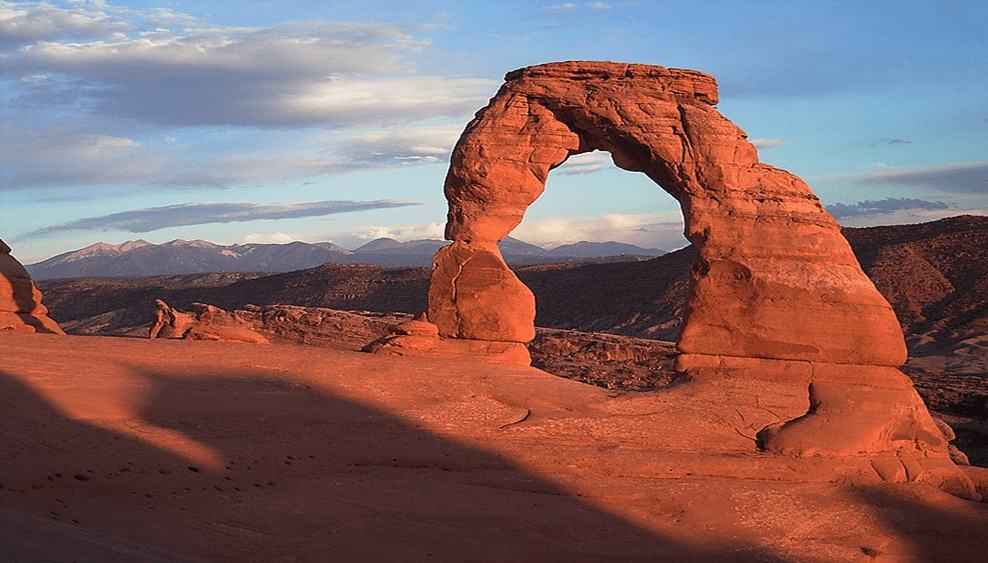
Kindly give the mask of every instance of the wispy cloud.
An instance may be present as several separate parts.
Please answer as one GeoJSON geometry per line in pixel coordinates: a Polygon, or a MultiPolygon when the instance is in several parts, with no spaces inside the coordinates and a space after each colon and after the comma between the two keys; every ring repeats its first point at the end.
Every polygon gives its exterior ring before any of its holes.
{"type": "Polygon", "coordinates": [[[900,198],[887,198],[875,201],[867,200],[848,205],[839,203],[826,206],[827,211],[836,219],[842,219],[877,215],[909,210],[942,210],[949,209],[948,205],[940,201],[929,201],[920,199],[900,198]]]}
{"type": "Polygon", "coordinates": [[[921,168],[884,170],[860,176],[859,180],[866,184],[888,186],[902,186],[931,188],[939,191],[957,194],[983,195],[988,194],[988,163],[977,163],[973,164],[954,164],[941,166],[921,168]]]}
{"type": "Polygon", "coordinates": [[[124,136],[117,135],[82,133],[58,127],[43,129],[6,126],[0,129],[0,152],[5,160],[0,170],[0,189],[28,189],[42,187],[89,184],[115,184],[139,182],[150,175],[165,173],[167,168],[161,157],[145,144],[124,136]]]}
{"type": "Polygon", "coordinates": [[[874,147],[880,145],[895,145],[912,144],[912,141],[899,138],[895,138],[891,139],[884,139],[871,143],[870,146],[874,147]]]}
{"type": "Polygon", "coordinates": [[[784,145],[786,140],[780,139],[775,139],[759,138],[757,139],[750,139],[749,142],[757,148],[770,148],[784,145]]]}
{"type": "Polygon", "coordinates": [[[348,140],[347,145],[341,149],[341,154],[348,163],[358,166],[389,166],[428,162],[442,162],[446,161],[463,128],[462,124],[454,125],[426,126],[412,128],[375,130],[357,135],[348,140]]]}
{"type": "Polygon", "coordinates": [[[101,231],[118,230],[136,233],[145,233],[170,227],[220,223],[245,222],[259,220],[292,219],[362,211],[374,209],[402,207],[422,204],[420,202],[396,200],[377,200],[373,201],[328,201],[301,203],[267,204],[239,203],[192,203],[133,210],[95,217],[86,218],[44,228],[28,234],[24,238],[46,236],[65,231],[101,231]]]}
{"type": "Polygon", "coordinates": [[[613,165],[609,153],[597,151],[572,156],[553,173],[561,175],[576,175],[592,173],[613,165]]]}
{"type": "Polygon", "coordinates": [[[5,60],[0,72],[17,90],[10,103],[24,107],[69,107],[106,116],[134,118],[151,123],[182,126],[239,125],[270,127],[303,126],[342,126],[413,121],[443,115],[467,115],[482,104],[495,84],[488,80],[448,77],[441,81],[416,74],[407,59],[428,46],[428,26],[405,26],[377,23],[287,23],[266,27],[215,27],[183,14],[160,10],[143,12],[86,4],[63,8],[47,4],[1,3],[0,8],[0,58],[5,60]]]}
{"type": "Polygon", "coordinates": [[[563,4],[552,5],[544,8],[538,12],[537,16],[554,17],[566,14],[570,14],[578,10],[580,4],[574,3],[561,3],[563,4]]]}

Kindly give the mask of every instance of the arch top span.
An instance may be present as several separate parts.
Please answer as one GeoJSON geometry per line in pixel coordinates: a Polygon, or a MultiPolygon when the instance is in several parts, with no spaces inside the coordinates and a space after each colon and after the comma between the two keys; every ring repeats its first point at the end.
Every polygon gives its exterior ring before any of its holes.
{"type": "Polygon", "coordinates": [[[531,66],[508,72],[505,76],[506,83],[530,79],[538,80],[559,79],[575,81],[588,80],[633,80],[637,82],[652,81],[657,89],[679,95],[688,96],[711,105],[719,104],[719,98],[716,80],[713,76],[695,70],[672,68],[652,65],[612,62],[568,61],[531,66]]]}

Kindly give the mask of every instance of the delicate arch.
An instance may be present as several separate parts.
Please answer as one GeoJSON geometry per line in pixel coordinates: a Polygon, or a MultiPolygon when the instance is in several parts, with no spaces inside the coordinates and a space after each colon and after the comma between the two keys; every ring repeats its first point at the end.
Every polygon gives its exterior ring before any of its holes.
{"type": "Polygon", "coordinates": [[[685,221],[685,235],[697,248],[690,293],[678,341],[677,368],[688,382],[668,391],[672,395],[709,394],[712,407],[742,415],[735,405],[753,397],[757,410],[782,419],[763,418],[755,440],[761,449],[784,454],[843,458],[857,475],[872,470],[882,481],[927,481],[966,498],[981,498],[970,478],[950,461],[947,441],[908,379],[896,367],[906,359],[904,339],[892,309],[863,272],[837,224],[802,180],[788,172],[760,163],[744,132],[718,113],[715,79],[695,71],[616,63],[568,62],[531,67],[509,73],[502,88],[466,129],[453,151],[445,186],[449,207],[446,237],[454,242],[436,254],[429,292],[429,319],[447,340],[445,347],[463,352],[513,350],[503,361],[525,360],[523,343],[534,337],[535,298],[505,264],[496,244],[520,223],[527,207],[543,192],[548,173],[571,155],[598,149],[610,152],[617,167],[643,172],[679,201],[685,221]]]}
{"type": "Polygon", "coordinates": [[[860,268],[839,227],[803,181],[788,172],[761,163],[743,131],[716,111],[717,90],[714,78],[695,71],[634,64],[569,62],[529,67],[509,73],[499,92],[466,128],[453,152],[444,190],[449,203],[446,237],[455,243],[438,255],[430,293],[430,317],[444,336],[465,339],[526,342],[533,336],[534,300],[503,263],[496,244],[521,222],[526,209],[542,193],[549,172],[572,155],[595,150],[608,151],[617,167],[644,173],[682,204],[686,237],[698,247],[699,255],[693,269],[694,282],[678,344],[681,352],[722,356],[897,366],[907,357],[902,334],[892,310],[860,268]]]}

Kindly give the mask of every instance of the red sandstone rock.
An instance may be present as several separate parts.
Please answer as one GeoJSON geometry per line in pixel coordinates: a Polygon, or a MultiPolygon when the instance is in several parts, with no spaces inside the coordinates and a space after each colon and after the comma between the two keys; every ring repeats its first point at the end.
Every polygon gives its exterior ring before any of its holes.
{"type": "MultiPolygon", "coordinates": [[[[598,150],[608,151],[617,167],[644,173],[679,201],[683,211],[686,237],[699,249],[692,270],[692,286],[677,346],[684,354],[678,366],[693,382],[751,381],[755,402],[772,401],[788,417],[760,428],[757,443],[768,451],[797,456],[872,457],[872,469],[884,480],[933,482],[963,497],[979,498],[972,481],[950,461],[947,442],[906,377],[894,368],[906,360],[906,346],[894,312],[863,271],[836,223],[801,178],[758,161],[757,152],[742,130],[718,113],[715,79],[696,71],[606,62],[565,62],[529,67],[509,73],[501,89],[466,128],[453,151],[444,189],[449,205],[446,237],[455,243],[438,253],[430,287],[429,316],[442,335],[461,339],[523,341],[531,338],[532,316],[519,282],[505,266],[495,245],[520,223],[527,207],[542,194],[549,172],[572,155],[598,150]]],[[[735,408],[738,397],[723,396],[725,410],[735,408]]]]}
{"type": "Polygon", "coordinates": [[[150,329],[149,337],[153,339],[158,337],[180,339],[229,341],[255,343],[269,343],[268,338],[255,331],[252,323],[240,317],[237,312],[228,312],[208,304],[194,303],[192,312],[183,312],[170,307],[163,300],[157,300],[156,320],[150,329]]]}
{"type": "Polygon", "coordinates": [[[42,295],[32,281],[28,273],[20,263],[10,255],[10,248],[0,239],[0,330],[14,330],[30,332],[43,332],[64,334],[57,324],[48,317],[48,310],[42,303],[42,295]]]}
{"type": "Polygon", "coordinates": [[[435,338],[439,337],[438,327],[432,323],[428,322],[425,318],[415,318],[395,325],[389,329],[390,334],[435,338]]]}
{"type": "Polygon", "coordinates": [[[481,359],[486,362],[515,364],[527,366],[531,364],[531,356],[526,346],[519,342],[440,338],[438,326],[426,320],[425,314],[414,319],[389,327],[387,335],[370,343],[361,349],[366,352],[400,356],[412,356],[448,359],[452,361],[474,361],[481,359]]]}
{"type": "Polygon", "coordinates": [[[507,266],[495,244],[458,242],[443,248],[436,255],[429,293],[429,319],[437,325],[441,336],[461,339],[499,341],[524,343],[534,339],[535,298],[532,293],[507,266]]]}
{"type": "Polygon", "coordinates": [[[471,363],[479,361],[490,363],[512,364],[526,366],[531,364],[531,356],[525,344],[516,342],[486,341],[393,334],[370,343],[362,351],[378,354],[443,359],[453,362],[464,362],[471,363]]]}
{"type": "MultiPolygon", "coordinates": [[[[905,346],[893,311],[862,271],[836,224],[802,180],[785,171],[760,163],[744,132],[716,111],[717,93],[714,78],[696,71],[620,63],[566,62],[531,67],[509,73],[501,90],[467,127],[453,152],[445,186],[449,209],[446,238],[471,243],[500,241],[520,222],[527,207],[543,192],[549,171],[572,155],[597,150],[609,151],[617,167],[643,172],[682,203],[687,237],[698,246],[700,255],[694,268],[695,288],[686,312],[679,348],[689,353],[897,366],[905,361],[905,346]]],[[[461,312],[475,306],[460,298],[451,312],[445,303],[430,304],[430,310],[442,333],[474,338],[457,332],[452,317],[461,324],[476,315],[461,312]]],[[[436,271],[434,285],[448,283],[443,271],[436,271]]],[[[527,327],[513,325],[504,332],[521,332],[527,327]]]]}

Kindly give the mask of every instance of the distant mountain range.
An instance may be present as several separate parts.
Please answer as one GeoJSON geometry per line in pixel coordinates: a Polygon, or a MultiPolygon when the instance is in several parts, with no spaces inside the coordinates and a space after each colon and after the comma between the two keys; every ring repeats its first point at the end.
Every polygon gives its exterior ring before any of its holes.
{"type": "MultiPolygon", "coordinates": [[[[360,263],[388,267],[429,267],[436,251],[450,242],[428,239],[403,242],[388,238],[379,238],[351,251],[329,242],[311,243],[220,245],[200,240],[178,240],[156,245],[143,240],[131,241],[116,245],[101,242],[76,251],[65,253],[35,264],[25,265],[34,280],[73,277],[100,277],[145,276],[218,272],[286,272],[315,267],[327,263],[350,264],[360,263]]],[[[498,244],[506,261],[514,265],[551,263],[610,261],[631,261],[663,255],[665,251],[614,242],[580,242],[548,250],[509,237],[498,244]]]]}

